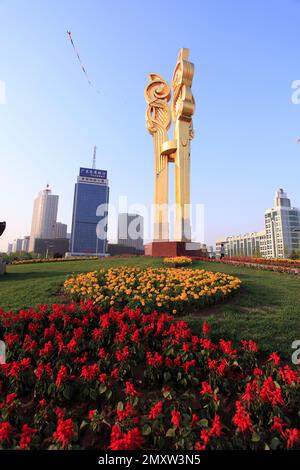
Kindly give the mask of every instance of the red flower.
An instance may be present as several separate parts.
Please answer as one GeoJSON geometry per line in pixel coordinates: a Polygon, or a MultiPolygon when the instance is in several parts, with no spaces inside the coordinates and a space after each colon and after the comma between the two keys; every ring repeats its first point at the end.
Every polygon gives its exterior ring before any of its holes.
{"type": "Polygon", "coordinates": [[[111,379],[116,380],[119,374],[119,370],[120,369],[116,368],[111,372],[111,377],[110,375],[111,379]]]}
{"type": "Polygon", "coordinates": [[[13,405],[14,400],[16,399],[17,395],[16,393],[11,393],[6,396],[6,405],[8,406],[13,405]]]}
{"type": "Polygon", "coordinates": [[[172,419],[171,417],[171,421],[173,425],[175,428],[176,430],[179,427],[181,419],[181,413],[179,411],[173,410],[171,413],[172,419]]]}
{"type": "Polygon", "coordinates": [[[210,431],[210,436],[215,436],[220,437],[221,433],[221,426],[220,417],[217,415],[215,415],[212,425],[212,427],[210,431]]]}
{"type": "Polygon", "coordinates": [[[200,394],[201,396],[208,395],[213,397],[216,402],[217,400],[217,396],[213,391],[209,383],[205,381],[203,381],[201,385],[202,385],[202,391],[201,389],[200,394]]]}
{"type": "Polygon", "coordinates": [[[286,426],[286,425],[282,419],[276,416],[274,416],[272,428],[271,426],[270,430],[273,431],[277,431],[281,434],[284,435],[284,426],[286,426]]]}
{"type": "Polygon", "coordinates": [[[68,344],[67,345],[67,349],[72,353],[74,353],[76,350],[78,345],[77,344],[76,338],[72,338],[68,344]]]}
{"type": "Polygon", "coordinates": [[[270,376],[265,379],[260,392],[260,396],[264,401],[268,401],[274,406],[279,405],[283,405],[284,403],[281,392],[281,389],[277,386],[275,384],[272,378],[270,376]]]}
{"type": "Polygon", "coordinates": [[[300,382],[300,379],[298,373],[292,369],[287,365],[283,368],[279,367],[279,373],[281,376],[283,381],[289,384],[300,382]]]}
{"type": "Polygon", "coordinates": [[[137,328],[133,334],[132,333],[131,340],[134,342],[139,344],[140,343],[140,339],[139,336],[140,332],[137,328]]]}
{"type": "Polygon", "coordinates": [[[89,410],[88,416],[89,420],[93,421],[91,420],[93,420],[95,415],[97,414],[97,410],[95,409],[91,410],[89,410]]]}
{"type": "Polygon", "coordinates": [[[254,368],[254,369],[253,373],[256,378],[258,378],[263,375],[263,371],[262,370],[258,368],[254,368]]]}
{"type": "Polygon", "coordinates": [[[11,346],[19,342],[19,334],[18,334],[9,333],[4,336],[4,341],[8,344],[6,345],[11,346]]]}
{"type": "Polygon", "coordinates": [[[0,423],[0,443],[3,443],[3,441],[9,442],[10,437],[12,433],[13,429],[12,425],[8,422],[7,421],[5,422],[0,423]]]}
{"type": "Polygon", "coordinates": [[[100,383],[105,384],[107,380],[107,374],[105,373],[101,373],[99,377],[99,379],[100,383]]]}
{"type": "Polygon", "coordinates": [[[64,450],[68,446],[75,435],[75,425],[71,418],[66,420],[60,419],[59,419],[56,431],[53,434],[54,440],[61,445],[64,450]]]}
{"type": "Polygon", "coordinates": [[[149,420],[154,420],[156,419],[158,415],[162,413],[162,409],[163,403],[164,402],[160,401],[153,406],[149,412],[148,417],[149,420]]]}
{"type": "Polygon", "coordinates": [[[50,339],[49,341],[44,344],[44,348],[40,349],[39,354],[41,356],[46,356],[51,354],[54,350],[53,344],[52,343],[50,339]]]}
{"type": "Polygon", "coordinates": [[[202,442],[200,441],[195,444],[195,450],[205,450],[208,444],[210,439],[210,435],[209,431],[206,430],[202,430],[200,434],[200,438],[202,441],[202,442]]]}
{"type": "Polygon", "coordinates": [[[66,366],[62,365],[59,370],[57,375],[56,382],[55,382],[57,387],[58,387],[67,380],[68,372],[66,366]]]}
{"type": "Polygon", "coordinates": [[[20,437],[20,446],[22,449],[26,449],[30,445],[31,439],[33,434],[37,433],[38,430],[34,428],[30,428],[27,424],[24,424],[22,428],[22,433],[20,437]]]}
{"type": "Polygon", "coordinates": [[[129,348],[130,347],[126,346],[121,350],[118,350],[116,353],[116,357],[117,361],[121,361],[119,362],[125,361],[129,358],[130,354],[129,348]]]}
{"type": "Polygon", "coordinates": [[[271,353],[268,359],[267,362],[272,362],[276,365],[278,365],[280,362],[280,356],[275,352],[271,353]]]}
{"type": "Polygon", "coordinates": [[[95,365],[83,366],[82,368],[81,377],[83,377],[85,381],[90,381],[94,379],[99,375],[100,371],[97,363],[93,364],[95,365]]]}
{"type": "Polygon", "coordinates": [[[249,405],[253,399],[254,399],[259,388],[258,389],[258,384],[256,380],[255,379],[251,382],[247,383],[246,389],[244,395],[242,396],[242,400],[246,402],[249,405]]]}
{"type": "Polygon", "coordinates": [[[245,340],[241,340],[241,344],[242,344],[244,350],[252,351],[253,352],[257,352],[258,350],[257,343],[256,343],[250,339],[249,341],[245,340]]]}
{"type": "Polygon", "coordinates": [[[109,449],[114,450],[132,450],[141,449],[143,442],[143,438],[138,428],[134,428],[126,433],[122,433],[119,426],[114,425],[112,429],[109,449]]]}
{"type": "Polygon", "coordinates": [[[253,432],[252,424],[250,418],[250,413],[246,411],[241,403],[242,402],[237,401],[236,404],[236,413],[233,418],[233,422],[238,429],[239,432],[244,432],[247,430],[253,432]]]}
{"type": "Polygon", "coordinates": [[[286,429],[287,447],[289,449],[293,447],[295,443],[297,443],[300,439],[300,431],[296,428],[292,429],[286,429]]]}
{"type": "Polygon", "coordinates": [[[215,350],[216,348],[215,344],[210,340],[207,338],[202,339],[201,337],[200,342],[201,346],[205,349],[210,350],[215,350]]]}
{"type": "Polygon", "coordinates": [[[210,331],[210,327],[209,325],[205,320],[202,326],[202,331],[204,336],[206,336],[210,331]]]}
{"type": "Polygon", "coordinates": [[[127,402],[126,405],[125,409],[121,410],[118,410],[117,408],[117,412],[118,420],[121,422],[127,419],[128,418],[134,417],[136,414],[136,413],[131,403],[127,402]]]}
{"type": "Polygon", "coordinates": [[[220,345],[221,350],[225,353],[230,356],[236,355],[237,351],[232,349],[232,341],[226,341],[222,339],[221,339],[219,343],[220,345]]]}
{"type": "Polygon", "coordinates": [[[102,328],[95,328],[92,333],[92,339],[96,342],[98,342],[103,336],[103,332],[102,328]]]}
{"type": "Polygon", "coordinates": [[[194,424],[198,423],[200,419],[198,415],[195,413],[192,414],[191,422],[191,426],[192,428],[194,424]]]}
{"type": "Polygon", "coordinates": [[[162,355],[161,355],[157,352],[156,351],[153,355],[150,351],[148,352],[147,353],[147,363],[152,366],[154,367],[158,367],[162,366],[163,362],[163,360],[162,355]]]}
{"type": "Polygon", "coordinates": [[[126,395],[128,395],[132,397],[136,396],[140,396],[141,394],[135,390],[134,386],[131,381],[126,381],[125,385],[126,387],[126,395]]]}

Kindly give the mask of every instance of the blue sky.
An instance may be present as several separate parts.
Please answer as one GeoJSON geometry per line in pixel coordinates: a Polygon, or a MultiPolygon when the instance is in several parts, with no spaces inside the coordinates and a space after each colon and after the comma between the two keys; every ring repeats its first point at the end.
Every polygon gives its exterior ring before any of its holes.
{"type": "Polygon", "coordinates": [[[108,170],[111,189],[111,203],[116,204],[120,195],[127,195],[129,203],[153,203],[153,157],[152,140],[145,127],[145,104],[143,92],[148,72],[157,72],[170,82],[180,47],[188,47],[195,66],[193,90],[196,101],[196,113],[194,118],[195,138],[192,142],[192,159],[191,198],[193,203],[202,203],[205,207],[205,239],[210,244],[222,236],[263,229],[263,212],[272,205],[275,189],[284,186],[295,206],[300,206],[299,173],[300,144],[295,143],[300,136],[300,105],[291,104],[292,82],[300,78],[299,43],[300,2],[296,0],[192,0],[188,2],[156,0],[151,1],[53,0],[0,0],[0,79],[6,83],[6,104],[0,104],[0,219],[8,221],[7,233],[0,240],[0,249],[6,250],[8,240],[30,233],[33,198],[48,182],[55,194],[59,194],[59,221],[71,224],[74,183],[80,166],[90,166],[94,144],[98,146],[98,167],[108,170]],[[66,30],[71,30],[88,72],[100,93],[96,93],[85,80],[66,35],[66,30]]]}

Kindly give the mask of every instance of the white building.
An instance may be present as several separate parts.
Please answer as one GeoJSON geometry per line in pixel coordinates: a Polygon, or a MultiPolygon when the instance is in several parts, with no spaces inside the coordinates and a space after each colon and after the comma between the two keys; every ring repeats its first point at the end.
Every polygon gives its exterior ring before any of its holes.
{"type": "Polygon", "coordinates": [[[58,204],[59,195],[52,195],[49,185],[47,185],[46,189],[42,190],[34,201],[31,230],[29,251],[34,251],[34,243],[36,238],[45,239],[54,239],[56,236],[56,224],[58,204]]]}
{"type": "Polygon", "coordinates": [[[300,210],[296,208],[291,207],[291,203],[283,189],[279,189],[276,193],[275,198],[274,207],[265,211],[265,230],[258,232],[254,232],[243,235],[235,236],[231,236],[216,242],[216,246],[217,256],[220,252],[222,243],[224,247],[225,256],[236,257],[246,257],[259,256],[269,258],[288,258],[293,251],[300,252],[300,210]]]}
{"type": "Polygon", "coordinates": [[[139,250],[143,250],[144,223],[144,219],[141,215],[137,214],[120,213],[118,217],[118,244],[123,246],[135,248],[139,250]]]}
{"type": "Polygon", "coordinates": [[[29,252],[30,236],[25,236],[22,241],[22,251],[27,252],[29,252]]]}
{"type": "Polygon", "coordinates": [[[56,231],[55,238],[62,238],[66,239],[67,237],[67,224],[64,224],[60,222],[57,222],[56,225],[56,231]]]}
{"type": "Polygon", "coordinates": [[[265,256],[271,258],[286,258],[294,251],[300,251],[300,210],[291,206],[291,203],[283,189],[279,189],[275,196],[274,207],[265,212],[266,247],[266,252],[265,256]]]}
{"type": "Polygon", "coordinates": [[[242,235],[234,236],[230,236],[222,240],[216,242],[216,256],[220,255],[221,247],[223,243],[225,256],[234,257],[257,257],[264,256],[266,251],[265,244],[265,230],[260,232],[253,232],[242,235]]]}

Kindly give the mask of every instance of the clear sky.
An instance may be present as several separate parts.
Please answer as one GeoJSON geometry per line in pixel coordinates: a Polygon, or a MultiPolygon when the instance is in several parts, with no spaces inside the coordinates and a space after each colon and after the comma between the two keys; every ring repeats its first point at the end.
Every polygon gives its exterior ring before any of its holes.
{"type": "Polygon", "coordinates": [[[7,220],[7,232],[1,237],[0,249],[7,250],[7,241],[29,234],[34,196],[49,183],[55,194],[59,194],[59,221],[71,224],[74,185],[79,167],[91,165],[93,145],[98,145],[98,168],[107,169],[111,188],[111,202],[116,204],[120,195],[127,195],[129,203],[153,203],[153,155],[152,140],[145,127],[145,104],[143,92],[148,72],[157,72],[170,82],[180,47],[188,47],[195,66],[193,90],[196,101],[196,113],[194,119],[195,138],[192,142],[192,157],[191,198],[193,203],[203,203],[205,207],[205,240],[210,243],[223,236],[263,229],[263,212],[272,205],[275,191],[280,186],[286,189],[295,206],[300,206],[299,172],[300,145],[295,142],[300,136],[300,107],[291,102],[292,82],[300,78],[300,2],[296,0],[193,0],[186,2],[175,0],[110,0],[0,0],[0,80],[6,84],[6,104],[0,104],[0,220],[7,220]],[[67,38],[66,30],[71,30],[89,75],[99,90],[99,95],[87,83],[67,38]]]}

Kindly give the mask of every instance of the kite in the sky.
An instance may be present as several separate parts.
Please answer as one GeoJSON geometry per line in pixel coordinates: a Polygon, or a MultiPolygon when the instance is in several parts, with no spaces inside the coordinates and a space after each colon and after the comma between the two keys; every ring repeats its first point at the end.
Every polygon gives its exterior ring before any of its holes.
{"type": "Polygon", "coordinates": [[[72,36],[71,31],[67,31],[68,36],[70,40],[72,46],[77,57],[82,70],[85,75],[88,82],[90,86],[94,88],[97,93],[99,93],[99,92],[95,87],[91,81],[84,66],[80,56],[76,47],[73,40],[72,36]]]}

